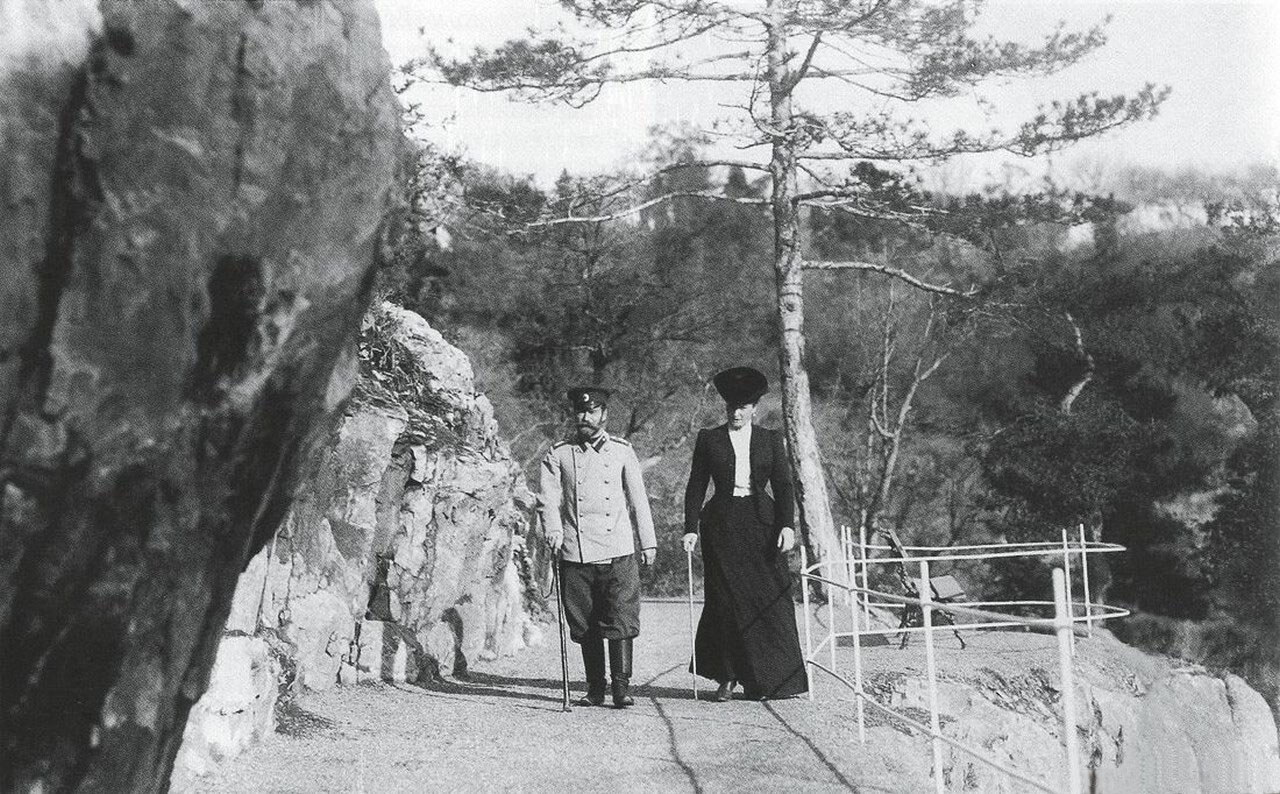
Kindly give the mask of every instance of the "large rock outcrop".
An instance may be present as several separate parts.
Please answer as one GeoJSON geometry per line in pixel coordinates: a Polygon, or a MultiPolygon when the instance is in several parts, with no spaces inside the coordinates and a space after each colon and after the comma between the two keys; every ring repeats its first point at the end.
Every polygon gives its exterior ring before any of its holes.
{"type": "Polygon", "coordinates": [[[175,788],[272,730],[276,691],[245,684],[252,658],[274,660],[285,698],[296,688],[325,689],[336,684],[370,681],[411,682],[464,672],[470,659],[515,652],[540,633],[528,613],[540,608],[528,585],[530,563],[522,549],[531,510],[523,476],[500,439],[488,399],[476,392],[469,360],[417,315],[386,303],[369,315],[361,344],[362,378],[348,410],[320,454],[277,537],[251,563],[239,583],[217,666],[241,673],[225,677],[226,687],[212,687],[192,715],[174,779],[175,788]]]}
{"type": "MultiPolygon", "coordinates": [[[[1280,747],[1274,718],[1264,698],[1235,675],[1220,677],[1194,666],[1173,666],[1168,658],[1145,654],[1122,644],[1103,631],[1076,644],[1076,727],[1082,754],[1082,776],[1091,791],[1131,794],[1268,794],[1280,790],[1280,747]]],[[[943,733],[1012,767],[1057,785],[1066,779],[1059,671],[1051,644],[1028,635],[994,634],[982,637],[973,648],[948,657],[938,684],[939,707],[943,733]]],[[[947,745],[943,755],[948,791],[1021,792],[1027,787],[947,745]]],[[[899,672],[877,677],[881,696],[894,706],[928,721],[927,679],[917,674],[899,672]]]]}
{"type": "Polygon", "coordinates": [[[0,0],[0,627],[0,790],[163,790],[189,710],[205,689],[238,574],[280,526],[311,445],[325,435],[353,380],[355,335],[370,286],[402,146],[379,25],[370,0],[295,2],[196,2],[192,0],[0,0]]]}

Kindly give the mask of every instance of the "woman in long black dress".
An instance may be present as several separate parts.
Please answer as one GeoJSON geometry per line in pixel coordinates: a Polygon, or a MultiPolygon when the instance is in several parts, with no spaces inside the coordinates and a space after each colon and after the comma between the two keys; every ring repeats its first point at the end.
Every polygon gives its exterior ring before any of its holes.
{"type": "Polygon", "coordinates": [[[701,538],[704,578],[705,602],[695,641],[696,673],[719,682],[715,700],[730,700],[735,683],[742,683],[744,696],[755,699],[788,697],[808,690],[806,669],[799,645],[786,554],[796,542],[793,526],[794,504],[789,466],[780,433],[751,424],[759,398],[769,389],[765,375],[750,367],[735,367],[716,374],[712,381],[725,401],[727,423],[698,432],[685,499],[685,548],[691,550],[701,538]],[[716,483],[711,501],[703,504],[709,481],[716,483]]]}

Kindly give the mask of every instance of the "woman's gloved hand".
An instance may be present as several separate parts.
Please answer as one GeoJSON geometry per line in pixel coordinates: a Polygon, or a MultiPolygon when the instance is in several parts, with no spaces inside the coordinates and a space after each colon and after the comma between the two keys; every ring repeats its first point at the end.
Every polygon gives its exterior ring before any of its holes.
{"type": "Polygon", "coordinates": [[[788,552],[795,546],[795,536],[794,529],[790,527],[784,527],[780,532],[778,540],[778,547],[783,553],[788,552]]]}

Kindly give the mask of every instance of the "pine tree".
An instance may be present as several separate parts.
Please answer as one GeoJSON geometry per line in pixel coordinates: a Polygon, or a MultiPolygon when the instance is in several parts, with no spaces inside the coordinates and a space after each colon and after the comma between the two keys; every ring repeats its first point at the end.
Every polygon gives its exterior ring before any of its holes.
{"type": "Polygon", "coordinates": [[[776,294],[785,430],[796,479],[800,520],[820,558],[833,555],[837,542],[811,410],[804,351],[804,270],[872,270],[940,295],[963,296],[974,290],[932,283],[881,262],[806,260],[801,241],[801,208],[816,205],[867,218],[926,223],[939,212],[887,167],[971,153],[1003,151],[1030,157],[1154,115],[1169,90],[1147,85],[1130,96],[1089,94],[1044,104],[1029,118],[1011,127],[937,134],[910,114],[926,111],[938,100],[968,99],[987,82],[1050,75],[1073,64],[1105,45],[1102,25],[1073,33],[1059,26],[1033,46],[973,34],[981,0],[562,0],[559,4],[585,34],[577,39],[560,27],[457,60],[434,52],[405,68],[407,73],[528,101],[551,101],[577,108],[595,99],[606,86],[636,82],[712,82],[740,92],[737,117],[726,120],[741,151],[768,150],[768,159],[688,159],[659,169],[664,173],[684,167],[727,167],[768,174],[771,190],[764,200],[720,190],[659,192],[633,206],[588,218],[561,216],[546,223],[596,222],[624,216],[676,197],[766,203],[773,217],[776,294]]]}

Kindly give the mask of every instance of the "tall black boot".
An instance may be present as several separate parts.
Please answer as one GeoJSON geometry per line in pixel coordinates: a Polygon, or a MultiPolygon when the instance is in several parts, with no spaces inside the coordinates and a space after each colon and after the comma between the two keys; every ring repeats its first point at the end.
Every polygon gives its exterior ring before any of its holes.
{"type": "Polygon", "coordinates": [[[634,701],[629,694],[629,682],[632,670],[632,638],[609,640],[609,660],[612,679],[612,698],[614,707],[623,708],[634,705],[634,701]]]}
{"type": "Polygon", "coordinates": [[[606,689],[605,653],[603,640],[597,636],[588,636],[580,643],[587,683],[587,694],[576,703],[581,706],[600,706],[604,704],[606,689]]]}

